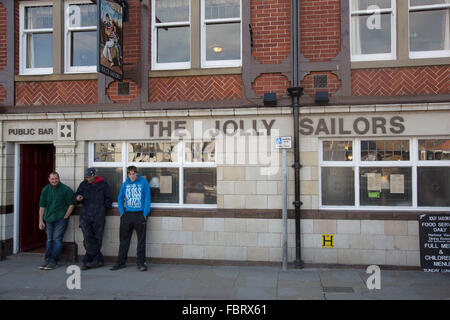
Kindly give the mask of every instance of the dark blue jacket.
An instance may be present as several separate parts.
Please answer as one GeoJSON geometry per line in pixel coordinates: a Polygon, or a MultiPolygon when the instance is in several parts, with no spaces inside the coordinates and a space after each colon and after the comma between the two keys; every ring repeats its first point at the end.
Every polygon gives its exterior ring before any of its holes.
{"type": "Polygon", "coordinates": [[[81,182],[75,194],[75,200],[78,195],[82,195],[83,197],[82,203],[83,205],[81,209],[80,218],[85,220],[94,221],[100,219],[104,219],[106,209],[112,208],[112,199],[109,186],[107,182],[101,177],[97,176],[96,180],[92,184],[85,180],[81,182]]]}

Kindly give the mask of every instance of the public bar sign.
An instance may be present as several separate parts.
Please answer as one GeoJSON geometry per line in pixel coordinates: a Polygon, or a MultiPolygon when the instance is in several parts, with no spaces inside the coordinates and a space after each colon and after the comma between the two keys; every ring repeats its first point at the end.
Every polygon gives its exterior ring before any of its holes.
{"type": "Polygon", "coordinates": [[[424,272],[450,272],[450,215],[426,214],[421,214],[419,217],[419,227],[420,247],[421,267],[424,272]]]}
{"type": "Polygon", "coordinates": [[[31,121],[27,122],[23,121],[17,122],[16,120],[11,122],[5,122],[3,126],[3,141],[52,141],[56,139],[57,133],[56,122],[42,121],[31,121]]]}
{"type": "Polygon", "coordinates": [[[123,6],[116,0],[98,0],[98,7],[99,16],[98,29],[98,46],[99,50],[98,55],[98,72],[102,73],[115,79],[119,80],[123,80],[123,6]]]}

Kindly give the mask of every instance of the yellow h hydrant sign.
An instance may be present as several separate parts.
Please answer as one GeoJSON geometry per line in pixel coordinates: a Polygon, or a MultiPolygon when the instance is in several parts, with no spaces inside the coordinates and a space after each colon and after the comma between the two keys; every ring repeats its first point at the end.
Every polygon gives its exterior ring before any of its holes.
{"type": "Polygon", "coordinates": [[[322,237],[322,247],[325,248],[333,248],[334,246],[334,235],[332,234],[323,234],[322,237]]]}

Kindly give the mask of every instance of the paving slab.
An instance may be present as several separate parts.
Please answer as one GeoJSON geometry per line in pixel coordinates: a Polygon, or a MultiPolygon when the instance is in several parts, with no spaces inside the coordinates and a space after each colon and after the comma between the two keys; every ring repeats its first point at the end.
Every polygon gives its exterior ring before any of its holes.
{"type": "Polygon", "coordinates": [[[68,290],[67,281],[71,274],[67,273],[67,269],[71,264],[63,263],[55,270],[48,271],[38,270],[43,258],[18,254],[0,262],[0,300],[31,300],[430,300],[450,300],[450,273],[427,273],[416,271],[381,270],[381,289],[368,290],[366,281],[370,275],[362,269],[310,268],[283,271],[281,267],[215,266],[168,264],[149,264],[147,272],[139,272],[134,263],[129,263],[126,268],[110,272],[111,263],[96,269],[81,271],[80,276],[81,289],[68,290]]]}

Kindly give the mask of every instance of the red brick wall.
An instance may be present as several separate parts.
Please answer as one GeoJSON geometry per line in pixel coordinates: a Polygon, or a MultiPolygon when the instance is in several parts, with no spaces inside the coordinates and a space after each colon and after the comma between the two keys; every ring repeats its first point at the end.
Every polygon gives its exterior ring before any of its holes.
{"type": "Polygon", "coordinates": [[[447,94],[450,93],[450,66],[426,66],[422,67],[396,68],[352,70],[352,95],[357,96],[374,96],[407,95],[447,94]]]}
{"type": "Polygon", "coordinates": [[[1,85],[0,86],[0,103],[1,103],[6,99],[7,95],[5,88],[1,85]]]}
{"type": "Polygon", "coordinates": [[[124,23],[124,35],[123,48],[124,70],[128,70],[133,68],[140,60],[140,0],[129,0],[129,17],[128,21],[124,23]]]}
{"type": "Polygon", "coordinates": [[[265,64],[274,63],[279,63],[286,59],[290,53],[291,45],[291,36],[290,25],[291,21],[290,12],[290,0],[253,0],[251,3],[251,24],[253,32],[253,41],[254,45],[252,55],[258,61],[265,64]]]}
{"type": "Polygon", "coordinates": [[[263,97],[264,93],[268,92],[277,93],[277,98],[281,98],[283,96],[287,96],[286,89],[290,87],[290,82],[285,76],[280,73],[274,74],[263,74],[257,77],[253,83],[252,86],[253,89],[258,96],[263,97]]]}
{"type": "Polygon", "coordinates": [[[94,104],[98,102],[97,89],[97,80],[85,80],[83,81],[44,82],[16,82],[16,106],[47,105],[74,104],[94,104]]]}
{"type": "Polygon", "coordinates": [[[301,81],[301,85],[304,89],[304,93],[309,95],[314,98],[316,92],[321,91],[328,91],[330,96],[337,92],[341,86],[341,82],[336,75],[330,72],[311,72],[301,81]],[[317,88],[319,89],[314,88],[314,75],[327,75],[328,77],[328,88],[317,88]]]}
{"type": "Polygon", "coordinates": [[[335,57],[340,52],[340,0],[302,0],[300,3],[300,40],[301,52],[305,57],[311,61],[328,61],[335,57]]]}
{"type": "Polygon", "coordinates": [[[6,59],[7,57],[7,38],[6,40],[7,32],[7,28],[6,24],[7,18],[6,13],[6,9],[3,4],[4,3],[0,3],[0,70],[3,70],[6,65],[7,61],[6,59]]]}
{"type": "Polygon", "coordinates": [[[180,77],[152,78],[149,82],[149,98],[150,102],[189,101],[204,101],[242,99],[242,80],[240,75],[220,75],[218,76],[198,76],[180,77]]]}

